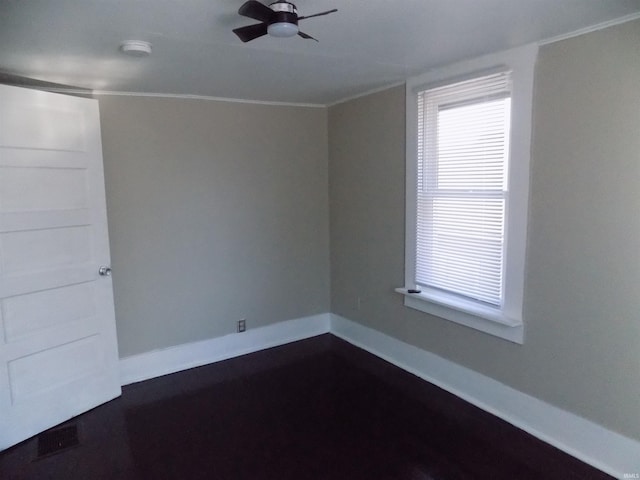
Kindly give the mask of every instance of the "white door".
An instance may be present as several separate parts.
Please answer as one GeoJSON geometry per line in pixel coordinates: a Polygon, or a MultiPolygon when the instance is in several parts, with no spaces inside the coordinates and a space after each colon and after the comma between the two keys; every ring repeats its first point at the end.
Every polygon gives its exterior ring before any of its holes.
{"type": "Polygon", "coordinates": [[[0,451],[46,429],[120,395],[117,346],[111,277],[98,275],[99,266],[110,263],[98,105],[95,100],[0,85],[0,451]]]}

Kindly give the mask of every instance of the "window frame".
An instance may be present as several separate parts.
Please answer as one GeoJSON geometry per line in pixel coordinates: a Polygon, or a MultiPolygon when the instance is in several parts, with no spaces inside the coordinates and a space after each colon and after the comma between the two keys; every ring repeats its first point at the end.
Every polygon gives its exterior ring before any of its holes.
{"type": "Polygon", "coordinates": [[[395,290],[404,295],[405,306],[446,319],[519,344],[524,342],[523,304],[529,188],[530,155],[533,99],[533,85],[537,45],[522,47],[461,62],[425,73],[408,79],[406,85],[406,186],[405,285],[395,290]],[[422,287],[421,293],[409,293],[415,289],[417,207],[417,148],[418,126],[417,98],[418,92],[444,85],[452,84],[504,70],[512,71],[510,147],[508,173],[508,202],[505,213],[505,234],[507,239],[504,258],[504,302],[502,307],[493,307],[457,295],[422,287]]]}

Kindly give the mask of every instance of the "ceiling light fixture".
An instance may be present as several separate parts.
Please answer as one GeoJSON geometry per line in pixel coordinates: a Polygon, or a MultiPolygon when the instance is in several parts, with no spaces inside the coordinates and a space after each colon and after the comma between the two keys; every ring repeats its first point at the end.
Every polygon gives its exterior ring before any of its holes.
{"type": "Polygon", "coordinates": [[[120,51],[125,54],[130,56],[139,57],[145,57],[150,55],[152,50],[152,45],[148,42],[136,40],[130,40],[123,42],[120,46],[120,51]]]}
{"type": "Polygon", "coordinates": [[[299,30],[297,25],[285,22],[278,22],[272,24],[268,26],[268,34],[275,37],[291,37],[297,35],[299,30]]]}

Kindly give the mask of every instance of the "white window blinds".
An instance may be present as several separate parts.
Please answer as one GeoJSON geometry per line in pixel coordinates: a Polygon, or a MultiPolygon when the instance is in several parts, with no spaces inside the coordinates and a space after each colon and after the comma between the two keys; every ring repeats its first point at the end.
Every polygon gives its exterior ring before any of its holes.
{"type": "Polygon", "coordinates": [[[502,72],[418,92],[418,140],[416,260],[415,285],[441,290],[492,305],[501,306],[503,302],[503,278],[505,243],[505,213],[508,201],[508,170],[511,93],[511,72],[502,72]]]}

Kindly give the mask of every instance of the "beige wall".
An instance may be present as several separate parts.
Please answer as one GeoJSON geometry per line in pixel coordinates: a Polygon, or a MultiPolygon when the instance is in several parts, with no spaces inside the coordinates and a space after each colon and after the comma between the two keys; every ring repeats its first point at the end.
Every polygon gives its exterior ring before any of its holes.
{"type": "Polygon", "coordinates": [[[640,22],[636,21],[541,47],[535,81],[532,170],[525,300],[525,344],[521,346],[403,307],[401,296],[392,291],[403,283],[404,233],[404,89],[400,87],[337,105],[329,110],[329,159],[332,311],[444,357],[635,439],[640,439],[640,376],[640,151],[640,22]]]}
{"type": "Polygon", "coordinates": [[[107,198],[119,347],[121,357],[232,333],[239,318],[246,318],[248,328],[329,311],[329,288],[327,153],[327,116],[326,109],[259,105],[196,100],[101,96],[100,103],[107,198]]]}

